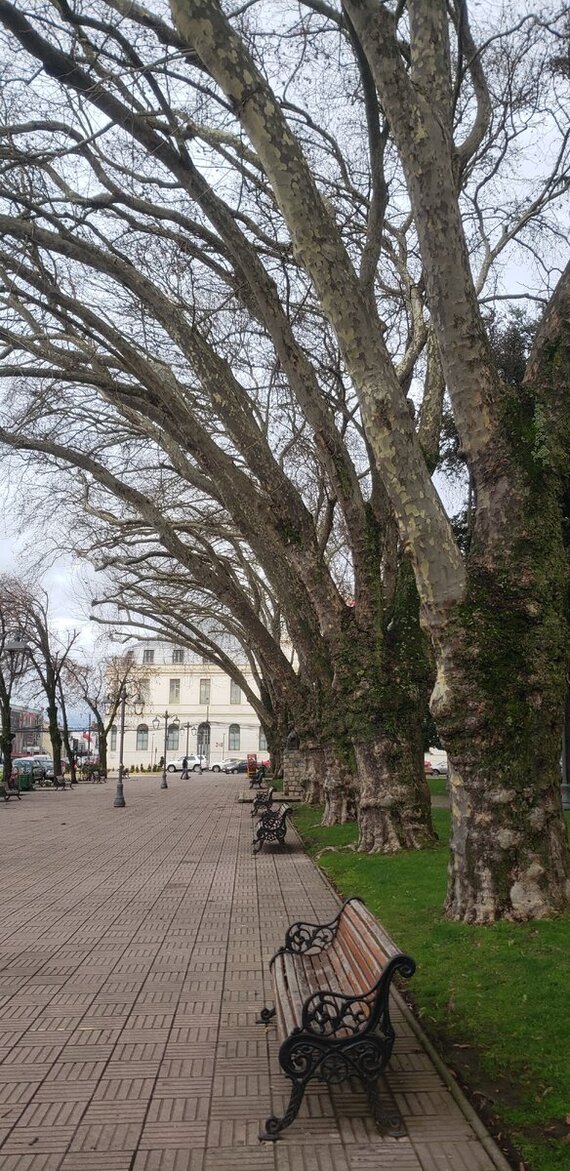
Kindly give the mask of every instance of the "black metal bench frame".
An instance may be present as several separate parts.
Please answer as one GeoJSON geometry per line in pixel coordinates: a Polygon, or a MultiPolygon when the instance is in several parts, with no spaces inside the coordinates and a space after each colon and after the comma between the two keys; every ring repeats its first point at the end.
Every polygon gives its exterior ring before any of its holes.
{"type": "Polygon", "coordinates": [[[253,799],[252,811],[251,816],[254,817],[262,810],[270,811],[273,801],[274,790],[271,786],[266,792],[258,792],[253,799]]]}
{"type": "Polygon", "coordinates": [[[253,853],[259,852],[265,842],[274,842],[279,845],[283,844],[287,828],[287,818],[292,812],[290,806],[281,803],[278,810],[268,809],[261,816],[255,828],[255,837],[253,843],[253,853]]]}
{"type": "Polygon", "coordinates": [[[21,795],[17,785],[10,784],[2,779],[0,786],[3,798],[5,802],[9,801],[11,797],[16,797],[19,802],[21,799],[21,795]]]}
{"type": "MultiPolygon", "coordinates": [[[[411,957],[401,953],[393,955],[383,967],[379,978],[368,991],[355,995],[324,987],[311,993],[303,1003],[299,997],[297,1017],[302,1022],[281,1042],[279,1060],[282,1070],[292,1083],[290,1100],[283,1117],[270,1116],[259,1136],[261,1141],[276,1141],[282,1131],[294,1121],[301,1105],[307,1084],[314,1079],[332,1086],[355,1076],[364,1083],[374,1121],[381,1131],[397,1137],[405,1135],[404,1123],[397,1110],[384,1108],[380,1101],[377,1083],[390,1058],[395,1038],[389,1010],[390,985],[396,971],[409,979],[417,966],[411,957]]],[[[335,919],[325,924],[297,922],[288,927],[284,946],[277,951],[270,962],[271,969],[279,956],[323,952],[333,947],[341,919],[346,907],[361,899],[348,899],[335,919]]],[[[276,1015],[276,1007],[261,1010],[259,1022],[266,1024],[276,1015]]]]}

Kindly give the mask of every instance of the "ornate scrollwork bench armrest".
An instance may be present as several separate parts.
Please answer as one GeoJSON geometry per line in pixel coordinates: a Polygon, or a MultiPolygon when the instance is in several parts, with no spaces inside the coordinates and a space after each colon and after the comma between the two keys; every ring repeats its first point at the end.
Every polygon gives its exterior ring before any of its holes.
{"type": "Polygon", "coordinates": [[[302,954],[313,951],[318,952],[326,949],[332,944],[336,936],[339,924],[345,907],[353,902],[362,902],[357,898],[352,898],[345,902],[334,919],[324,924],[318,924],[301,921],[291,924],[287,930],[284,945],[276,951],[270,962],[270,967],[278,956],[286,952],[294,954],[302,954]]]}
{"type": "Polygon", "coordinates": [[[345,994],[329,989],[322,989],[312,994],[302,1006],[301,1030],[325,1037],[333,1037],[341,1032],[346,1036],[366,1033],[380,1026],[384,1032],[392,1033],[389,1015],[389,992],[393,976],[397,970],[407,977],[413,975],[416,965],[411,957],[401,954],[394,957],[388,962],[376,984],[367,991],[353,995],[345,994]]]}

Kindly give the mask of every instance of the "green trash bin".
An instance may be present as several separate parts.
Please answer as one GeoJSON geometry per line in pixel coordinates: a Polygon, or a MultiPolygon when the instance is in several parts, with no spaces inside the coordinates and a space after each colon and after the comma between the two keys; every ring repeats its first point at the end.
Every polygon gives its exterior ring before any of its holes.
{"type": "Polygon", "coordinates": [[[32,791],[34,777],[33,773],[32,762],[27,760],[25,761],[20,760],[12,766],[12,782],[17,787],[20,792],[32,791]]]}

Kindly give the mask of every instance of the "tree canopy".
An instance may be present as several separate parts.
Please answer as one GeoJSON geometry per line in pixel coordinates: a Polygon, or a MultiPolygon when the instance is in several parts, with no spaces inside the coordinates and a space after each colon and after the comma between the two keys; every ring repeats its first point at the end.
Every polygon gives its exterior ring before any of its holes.
{"type": "Polygon", "coordinates": [[[214,0],[176,0],[149,10],[129,0],[50,4],[38,7],[0,3],[5,40],[1,210],[6,400],[0,440],[75,472],[70,492],[98,525],[102,548],[118,532],[130,559],[181,567],[191,589],[214,598],[244,631],[292,709],[298,685],[308,735],[333,740],[329,793],[346,787],[346,771],[358,774],[362,843],[381,850],[430,841],[421,752],[422,702],[432,683],[432,661],[418,623],[430,636],[437,676],[431,707],[451,757],[454,829],[448,913],[476,921],[547,913],[564,902],[567,865],[557,787],[557,749],[567,672],[565,509],[569,420],[561,337],[567,328],[568,276],[558,268],[564,234],[559,207],[568,179],[565,72],[555,67],[565,14],[524,12],[511,26],[502,10],[471,26],[466,3],[307,2],[283,5],[276,25],[265,2],[233,9],[214,0]],[[533,295],[545,311],[522,385],[508,383],[494,353],[487,311],[512,294],[510,270],[524,256],[532,258],[533,295]],[[453,421],[470,489],[469,541],[458,539],[434,483],[445,404],[453,421]],[[290,677],[254,593],[258,576],[275,599],[299,659],[299,679],[290,677]],[[485,840],[491,810],[498,830],[492,844],[485,840]]]}

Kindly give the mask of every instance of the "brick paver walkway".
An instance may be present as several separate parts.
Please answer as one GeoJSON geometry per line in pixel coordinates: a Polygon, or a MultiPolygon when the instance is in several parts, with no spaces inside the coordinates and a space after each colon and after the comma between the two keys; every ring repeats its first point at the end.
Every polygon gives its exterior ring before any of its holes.
{"type": "Polygon", "coordinates": [[[269,990],[267,963],[290,922],[298,918],[324,920],[336,914],[336,899],[296,843],[284,853],[251,854],[252,824],[249,807],[234,802],[243,779],[194,775],[186,782],[176,776],[165,793],[156,778],[128,780],[126,810],[112,809],[114,786],[81,786],[74,793],[37,792],[0,807],[2,902],[0,934],[0,1171],[341,1171],[493,1171],[497,1164],[482,1146],[398,1008],[394,1014],[398,1038],[387,1081],[407,1124],[408,1137],[399,1140],[379,1137],[369,1120],[365,1095],[349,1089],[310,1088],[298,1119],[276,1145],[260,1144],[256,1135],[269,1112],[282,1113],[289,1089],[278,1065],[274,1031],[254,1023],[269,990]]]}

